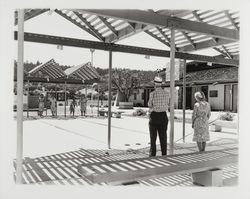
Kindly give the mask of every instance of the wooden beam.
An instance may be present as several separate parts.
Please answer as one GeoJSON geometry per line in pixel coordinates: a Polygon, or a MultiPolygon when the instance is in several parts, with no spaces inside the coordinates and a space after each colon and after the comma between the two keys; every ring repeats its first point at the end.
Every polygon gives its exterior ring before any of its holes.
{"type": "Polygon", "coordinates": [[[67,84],[65,80],[64,89],[64,98],[65,96],[64,105],[64,117],[66,117],[66,107],[67,95],[66,90],[67,84]]]}
{"type": "Polygon", "coordinates": [[[155,12],[155,13],[168,16],[183,17],[191,13],[193,11],[191,10],[170,10],[162,9],[164,10],[159,10],[155,12]]]}
{"type": "MultiPolygon", "coordinates": [[[[66,82],[68,84],[83,84],[82,80],[80,79],[75,79],[71,78],[67,79],[68,78],[62,78],[56,79],[50,78],[49,81],[49,83],[62,84],[64,84],[66,82]]],[[[24,82],[28,81],[31,82],[37,82],[48,83],[48,82],[47,78],[31,77],[24,77],[24,82]]],[[[84,80],[84,84],[103,83],[105,83],[99,79],[92,79],[90,80],[84,80]]],[[[15,75],[14,79],[15,83],[17,81],[17,77],[15,75]]]]}
{"type": "Polygon", "coordinates": [[[185,127],[186,117],[185,113],[186,107],[186,60],[183,60],[183,97],[182,101],[184,102],[182,104],[183,108],[182,106],[183,110],[183,143],[185,143],[185,127]]]}
{"type": "Polygon", "coordinates": [[[171,44],[170,59],[170,97],[171,95],[170,100],[170,136],[169,140],[170,146],[169,152],[170,150],[170,155],[173,155],[174,149],[174,111],[175,93],[175,86],[174,88],[175,80],[175,29],[171,29],[171,39],[170,46],[171,44]]]}
{"type": "Polygon", "coordinates": [[[222,46],[222,47],[225,52],[228,58],[229,57],[231,60],[232,58],[232,57],[228,50],[227,50],[225,46],[222,46]]]}
{"type": "MultiPolygon", "coordinates": [[[[190,10],[172,10],[174,11],[170,10],[160,10],[162,11],[157,11],[157,13],[162,14],[169,16],[171,16],[182,17],[187,15],[193,12],[190,10]]],[[[183,35],[189,42],[193,47],[195,51],[195,45],[194,43],[188,35],[184,31],[180,31],[183,35]]],[[[169,38],[168,41],[169,42],[170,42],[169,38]]]]}
{"type": "Polygon", "coordinates": [[[239,30],[239,28],[236,23],[235,23],[228,10],[227,10],[223,12],[225,13],[225,14],[231,23],[235,28],[237,30],[239,30]]]}
{"type": "Polygon", "coordinates": [[[55,12],[66,19],[72,23],[76,25],[83,30],[87,32],[99,40],[99,39],[94,33],[84,26],[82,25],[78,22],[65,14],[61,11],[57,9],[56,8],[55,12]]]}
{"type": "Polygon", "coordinates": [[[81,10],[82,12],[93,13],[99,16],[105,16],[109,17],[122,19],[127,21],[146,24],[153,25],[161,27],[165,27],[174,28],[178,30],[188,31],[193,32],[204,34],[209,36],[222,38],[230,40],[237,41],[239,40],[239,31],[230,29],[223,28],[203,23],[192,21],[187,20],[175,17],[171,17],[154,13],[148,11],[138,10],[116,10],[108,9],[104,10],[98,9],[89,9],[85,10],[81,10]]]}
{"type": "MultiPolygon", "coordinates": [[[[136,46],[130,46],[114,44],[100,42],[92,41],[63,37],[47,35],[38,34],[30,33],[25,33],[24,36],[24,40],[26,41],[40,43],[44,43],[58,45],[71,46],[85,48],[91,48],[108,51],[111,50],[114,52],[119,52],[137,54],[156,56],[163,57],[170,57],[170,51],[154,49],[138,47],[136,46]]],[[[239,60],[237,60],[225,59],[211,56],[207,56],[195,54],[190,54],[186,53],[176,52],[176,58],[182,59],[191,60],[202,62],[207,62],[218,63],[228,65],[238,66],[239,64],[239,60]]],[[[14,36],[17,41],[17,33],[16,31],[14,36]]]]}
{"type": "Polygon", "coordinates": [[[73,12],[87,27],[88,25],[88,27],[96,36],[99,40],[104,41],[104,37],[88,22],[83,16],[81,16],[83,15],[77,12],[73,12]]]}
{"type": "MultiPolygon", "coordinates": [[[[213,48],[213,49],[220,53],[225,57],[228,57],[228,55],[223,51],[216,47],[213,48]]],[[[229,58],[230,58],[230,57],[229,56],[229,58]]]]}
{"type": "Polygon", "coordinates": [[[191,47],[192,45],[195,51],[196,49],[195,44],[189,36],[183,31],[180,32],[183,34],[183,35],[188,41],[191,45],[191,47]]]}
{"type": "MultiPolygon", "coordinates": [[[[50,10],[51,9],[34,9],[34,10],[27,12],[25,12],[24,19],[24,21],[26,21],[39,15],[50,10]]],[[[15,25],[17,25],[18,21],[17,15],[16,14],[15,21],[15,25]]]]}
{"type": "Polygon", "coordinates": [[[16,162],[16,183],[19,184],[23,184],[22,180],[23,156],[23,78],[24,70],[23,72],[24,66],[23,67],[24,51],[24,10],[19,8],[18,13],[18,50],[17,81],[17,140],[16,157],[17,155],[16,162]]]}
{"type": "MultiPolygon", "coordinates": [[[[213,49],[219,52],[229,58],[232,59],[232,57],[228,51],[226,50],[225,46],[222,45],[222,49],[223,48],[225,52],[224,52],[219,49],[214,47],[213,49]]],[[[196,11],[193,11],[193,14],[198,21],[203,22],[203,19],[198,15],[196,11]]],[[[218,42],[218,38],[216,38],[212,37],[212,42],[213,40],[216,45],[218,42]]],[[[230,18],[232,23],[233,20],[231,19],[229,13],[225,11],[225,13],[229,18],[229,20],[230,18]]],[[[221,12],[223,11],[216,13],[218,14],[223,13],[221,12]]],[[[235,25],[234,23],[233,25],[235,25]]]]}
{"type": "Polygon", "coordinates": [[[109,75],[108,80],[109,78],[108,85],[108,95],[109,93],[108,98],[108,149],[111,149],[111,113],[112,115],[111,110],[111,106],[112,106],[111,102],[112,98],[111,94],[112,86],[112,51],[109,51],[109,75]]]}
{"type": "MultiPolygon", "coordinates": [[[[213,39],[209,40],[203,42],[195,43],[196,50],[207,49],[213,47],[220,46],[224,44],[232,43],[232,41],[230,40],[222,39],[218,38],[217,41],[217,43],[215,43],[213,39]]],[[[182,52],[194,51],[194,49],[192,45],[185,45],[187,46],[179,47],[179,51],[182,52]]]]}
{"type": "Polygon", "coordinates": [[[132,35],[134,35],[148,29],[153,28],[150,26],[146,26],[142,24],[136,24],[133,26],[131,25],[122,29],[118,31],[117,35],[118,35],[117,37],[113,34],[105,38],[105,42],[110,43],[116,42],[121,40],[122,39],[126,38],[132,35]]]}
{"type": "Polygon", "coordinates": [[[170,40],[166,34],[158,27],[156,27],[156,28],[160,33],[168,42],[169,44],[170,42],[170,40]]]}
{"type": "MultiPolygon", "coordinates": [[[[194,11],[192,12],[194,16],[199,22],[203,22],[203,20],[197,13],[197,11],[194,11]]],[[[213,40],[216,45],[217,41],[217,38],[211,37],[212,38],[212,42],[213,40]]]]}
{"type": "Polygon", "coordinates": [[[147,30],[148,31],[143,31],[148,34],[159,41],[165,45],[168,45],[166,46],[170,47],[170,44],[158,37],[151,32],[147,30]]]}
{"type": "MultiPolygon", "coordinates": [[[[203,20],[197,13],[197,11],[194,11],[192,12],[194,16],[198,21],[203,22],[203,20]]],[[[229,55],[225,53],[219,49],[214,47],[213,49],[217,51],[230,58],[233,58],[231,56],[227,56],[229,55]]],[[[218,38],[216,38],[212,37],[212,41],[216,44],[218,43],[218,38]]],[[[223,45],[222,47],[224,47],[223,45]]]]}
{"type": "Polygon", "coordinates": [[[118,37],[118,31],[116,31],[114,27],[108,22],[107,21],[104,17],[100,16],[99,15],[99,19],[110,29],[108,30],[111,30],[113,34],[117,37],[118,37]]]}

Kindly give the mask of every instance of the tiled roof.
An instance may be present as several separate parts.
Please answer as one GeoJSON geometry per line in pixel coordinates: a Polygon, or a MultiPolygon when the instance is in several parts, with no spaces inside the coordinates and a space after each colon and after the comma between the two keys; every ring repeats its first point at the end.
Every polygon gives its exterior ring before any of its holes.
{"type": "Polygon", "coordinates": [[[192,72],[188,73],[186,76],[186,80],[187,82],[202,81],[219,80],[233,80],[238,79],[238,67],[230,67],[226,68],[219,68],[215,69],[207,70],[192,72]]]}
{"type": "MultiPolygon", "coordinates": [[[[191,83],[199,83],[210,84],[214,82],[222,82],[220,83],[226,82],[230,83],[231,82],[237,82],[238,80],[238,67],[227,67],[225,68],[219,68],[207,70],[198,71],[194,72],[190,72],[186,74],[186,82],[190,84],[191,83]]],[[[154,83],[150,82],[146,83],[148,84],[141,84],[140,87],[154,87],[154,83]]],[[[177,81],[175,81],[175,85],[176,84],[182,85],[183,81],[183,78],[179,78],[181,79],[177,81]]],[[[168,81],[164,83],[163,86],[169,86],[170,81],[168,81]]]]}

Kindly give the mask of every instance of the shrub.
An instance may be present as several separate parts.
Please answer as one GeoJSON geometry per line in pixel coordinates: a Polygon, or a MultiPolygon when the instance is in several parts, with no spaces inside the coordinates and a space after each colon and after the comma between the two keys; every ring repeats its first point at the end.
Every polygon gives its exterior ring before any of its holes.
{"type": "Polygon", "coordinates": [[[227,112],[222,114],[219,116],[220,121],[221,120],[230,121],[234,121],[233,120],[234,115],[229,112],[227,112]]]}
{"type": "Polygon", "coordinates": [[[144,106],[140,103],[137,103],[133,106],[137,107],[141,107],[144,106]]]}
{"type": "Polygon", "coordinates": [[[142,109],[137,109],[135,110],[137,111],[133,112],[133,116],[144,116],[148,113],[144,110],[142,109]]]}

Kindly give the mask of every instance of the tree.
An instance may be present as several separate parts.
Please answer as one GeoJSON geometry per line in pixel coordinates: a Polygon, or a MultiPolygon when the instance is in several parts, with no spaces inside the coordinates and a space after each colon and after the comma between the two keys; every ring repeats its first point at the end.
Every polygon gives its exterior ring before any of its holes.
{"type": "Polygon", "coordinates": [[[132,95],[134,89],[139,87],[141,81],[141,76],[138,75],[138,73],[133,73],[135,72],[127,69],[114,69],[112,76],[112,82],[113,84],[123,96],[125,102],[128,102],[129,97],[132,95]]]}

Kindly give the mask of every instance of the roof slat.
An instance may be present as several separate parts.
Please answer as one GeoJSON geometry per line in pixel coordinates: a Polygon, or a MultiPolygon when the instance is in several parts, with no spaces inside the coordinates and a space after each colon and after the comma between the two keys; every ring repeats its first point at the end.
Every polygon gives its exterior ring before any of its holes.
{"type": "Polygon", "coordinates": [[[122,19],[126,21],[140,23],[162,27],[170,27],[181,30],[193,32],[197,32],[203,34],[209,35],[214,37],[225,38],[229,40],[238,41],[239,39],[239,32],[236,30],[227,29],[207,24],[188,20],[183,19],[175,17],[171,17],[158,14],[147,11],[139,10],[117,10],[107,9],[103,10],[99,9],[85,9],[87,10],[83,10],[83,12],[87,12],[97,14],[95,15],[117,18],[122,19]]]}
{"type": "Polygon", "coordinates": [[[110,29],[108,30],[111,30],[114,35],[118,36],[118,33],[112,25],[108,22],[107,21],[104,17],[100,16],[99,15],[99,19],[110,29]]]}
{"type": "Polygon", "coordinates": [[[74,12],[74,13],[82,22],[86,24],[89,29],[94,33],[99,40],[104,41],[104,39],[100,33],[92,26],[90,22],[89,22],[84,18],[83,18],[82,14],[78,13],[79,12],[74,12]]]}
{"type": "Polygon", "coordinates": [[[61,16],[68,20],[79,27],[93,36],[99,40],[99,38],[91,31],[80,23],[75,20],[74,20],[66,15],[66,14],[61,11],[57,9],[54,11],[61,16]]]}
{"type": "Polygon", "coordinates": [[[225,11],[225,14],[228,18],[232,24],[235,28],[235,29],[239,30],[239,27],[238,27],[233,19],[230,14],[229,11],[225,11]]]}

